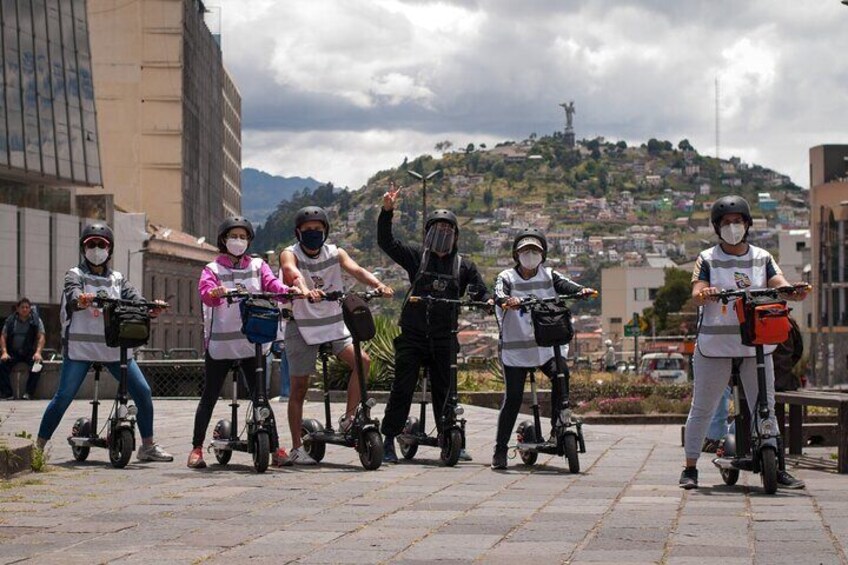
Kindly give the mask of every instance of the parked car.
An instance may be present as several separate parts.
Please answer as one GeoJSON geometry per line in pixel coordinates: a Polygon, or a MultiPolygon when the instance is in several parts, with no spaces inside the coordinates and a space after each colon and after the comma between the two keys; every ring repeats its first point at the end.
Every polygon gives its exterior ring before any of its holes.
{"type": "Polygon", "coordinates": [[[657,383],[668,384],[677,384],[686,383],[688,379],[686,367],[686,361],[683,355],[678,353],[649,353],[642,356],[639,375],[652,381],[657,383]]]}

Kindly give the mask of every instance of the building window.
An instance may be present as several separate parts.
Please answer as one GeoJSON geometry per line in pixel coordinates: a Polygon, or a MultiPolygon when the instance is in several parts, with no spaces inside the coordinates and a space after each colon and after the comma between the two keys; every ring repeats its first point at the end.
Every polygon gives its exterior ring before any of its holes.
{"type": "Polygon", "coordinates": [[[803,251],[806,247],[806,242],[804,241],[797,241],[795,245],[796,251],[801,252],[799,251],[803,251]]]}
{"type": "Polygon", "coordinates": [[[659,289],[655,288],[650,288],[652,289],[648,289],[648,292],[649,300],[655,300],[659,289]]]}
{"type": "Polygon", "coordinates": [[[634,296],[634,300],[639,301],[648,301],[648,288],[633,288],[634,296]]]}
{"type": "Polygon", "coordinates": [[[622,322],[622,318],[620,317],[613,317],[609,318],[609,323],[612,324],[621,324],[622,322]]]}

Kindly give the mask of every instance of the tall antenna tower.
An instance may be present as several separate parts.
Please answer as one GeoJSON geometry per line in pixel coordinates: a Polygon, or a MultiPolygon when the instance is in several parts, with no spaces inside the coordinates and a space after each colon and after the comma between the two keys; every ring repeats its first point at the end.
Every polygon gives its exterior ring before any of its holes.
{"type": "Polygon", "coordinates": [[[718,75],[716,75],[715,80],[715,135],[716,155],[716,159],[720,159],[720,85],[718,75]]]}

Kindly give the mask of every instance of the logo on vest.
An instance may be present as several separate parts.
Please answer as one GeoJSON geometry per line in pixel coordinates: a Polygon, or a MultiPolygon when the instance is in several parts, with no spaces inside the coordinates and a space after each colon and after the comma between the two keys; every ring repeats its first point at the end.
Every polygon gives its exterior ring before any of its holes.
{"type": "Polygon", "coordinates": [[[323,278],[319,276],[311,276],[313,287],[315,289],[321,289],[323,288],[325,283],[323,278]]]}
{"type": "Polygon", "coordinates": [[[750,278],[744,273],[734,272],[734,278],[737,288],[741,289],[750,287],[751,283],[750,278]]]}

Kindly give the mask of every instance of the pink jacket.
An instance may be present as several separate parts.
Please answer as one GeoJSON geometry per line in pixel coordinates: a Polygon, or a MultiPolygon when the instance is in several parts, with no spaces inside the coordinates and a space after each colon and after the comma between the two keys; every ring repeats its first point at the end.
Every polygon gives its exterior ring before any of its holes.
{"type": "MultiPolygon", "coordinates": [[[[210,307],[216,307],[221,305],[226,301],[221,298],[215,298],[210,295],[211,290],[221,285],[220,284],[215,274],[206,266],[202,272],[199,280],[198,287],[202,303],[210,307]]],[[[290,291],[290,287],[283,284],[278,278],[274,276],[270,268],[267,263],[263,262],[260,274],[262,292],[286,293],[290,291]]],[[[225,267],[233,268],[234,266],[229,256],[225,254],[220,254],[215,261],[225,267]]],[[[246,255],[241,257],[239,267],[245,267],[251,258],[246,255]]]]}

